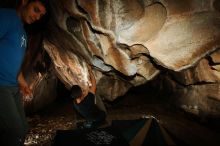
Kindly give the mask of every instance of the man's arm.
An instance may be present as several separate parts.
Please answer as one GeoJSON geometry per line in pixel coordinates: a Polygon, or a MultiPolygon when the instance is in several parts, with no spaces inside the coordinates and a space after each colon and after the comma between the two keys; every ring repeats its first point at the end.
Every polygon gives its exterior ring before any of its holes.
{"type": "Polygon", "coordinates": [[[96,80],[94,74],[93,74],[91,66],[88,66],[88,68],[90,76],[91,84],[89,92],[93,93],[94,95],[96,92],[96,80]]]}
{"type": "Polygon", "coordinates": [[[83,100],[86,95],[87,97],[88,92],[92,93],[93,94],[97,93],[96,92],[96,80],[94,75],[92,71],[92,69],[90,65],[88,65],[88,72],[90,77],[91,85],[89,85],[89,91],[85,94],[82,92],[81,96],[77,97],[76,100],[75,100],[78,105],[82,100],[83,100]]]}
{"type": "Polygon", "coordinates": [[[32,95],[32,91],[29,87],[29,86],[26,81],[24,77],[23,72],[21,71],[18,76],[18,81],[20,89],[21,92],[24,97],[28,97],[27,96],[31,97],[32,95]]]}

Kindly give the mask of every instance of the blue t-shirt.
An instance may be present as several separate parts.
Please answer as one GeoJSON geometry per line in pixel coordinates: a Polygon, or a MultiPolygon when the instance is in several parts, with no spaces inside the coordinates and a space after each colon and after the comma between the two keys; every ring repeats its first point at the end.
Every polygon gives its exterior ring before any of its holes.
{"type": "Polygon", "coordinates": [[[20,70],[24,55],[27,44],[27,37],[25,31],[23,27],[23,24],[20,18],[17,14],[15,10],[11,9],[0,9],[0,87],[1,85],[8,86],[17,86],[17,76],[20,70]]]}

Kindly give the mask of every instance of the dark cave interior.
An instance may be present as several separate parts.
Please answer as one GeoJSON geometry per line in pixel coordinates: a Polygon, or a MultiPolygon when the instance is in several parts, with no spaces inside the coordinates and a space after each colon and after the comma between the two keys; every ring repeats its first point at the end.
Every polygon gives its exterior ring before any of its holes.
{"type": "MultiPolygon", "coordinates": [[[[220,145],[220,111],[216,114],[209,114],[209,106],[199,107],[193,107],[194,103],[191,106],[190,100],[182,101],[178,99],[185,97],[185,88],[191,91],[194,86],[193,85],[200,87],[199,85],[209,85],[209,81],[200,81],[192,84],[183,82],[185,81],[184,75],[188,73],[186,69],[181,72],[177,72],[166,68],[153,62],[154,65],[161,73],[154,78],[141,85],[131,87],[126,93],[111,101],[109,101],[101,97],[107,111],[106,123],[101,127],[107,127],[115,120],[133,120],[145,116],[152,116],[159,120],[161,124],[176,141],[176,145],[184,146],[187,145],[197,145],[206,146],[211,145],[215,146],[220,145]],[[178,85],[172,85],[174,81],[178,85]],[[177,87],[178,93],[175,93],[177,87]],[[206,108],[208,112],[206,113],[206,108]]],[[[76,123],[84,120],[74,108],[72,99],[70,97],[70,90],[64,85],[60,79],[56,78],[56,82],[51,82],[56,85],[54,92],[51,96],[56,96],[49,99],[43,100],[41,99],[42,106],[33,106],[34,104],[27,105],[26,109],[27,119],[30,126],[30,130],[25,141],[25,146],[46,146],[53,145],[56,132],[60,130],[75,130],[77,127],[76,123]]],[[[34,42],[31,47],[35,48],[26,59],[29,60],[24,69],[27,72],[39,72],[43,74],[50,70],[51,59],[47,52],[42,47],[43,35],[46,31],[45,18],[44,20],[37,24],[26,27],[31,39],[30,42],[34,42]]],[[[0,7],[15,7],[17,1],[8,0],[10,1],[4,0],[0,2],[0,7]]],[[[219,108],[219,99],[209,98],[207,100],[211,108],[213,103],[213,109],[217,104],[217,111],[219,108]]],[[[207,59],[210,66],[218,64],[213,61],[211,56],[204,58],[207,59]],[[214,64],[210,64],[211,61],[214,64]]],[[[219,1],[216,0],[213,5],[219,12],[219,1]]],[[[189,68],[190,71],[195,70],[199,62],[197,64],[189,68]]],[[[123,74],[118,71],[119,77],[124,79],[123,74]]],[[[193,72],[192,76],[199,79],[193,72]]],[[[144,54],[148,57],[153,60],[151,56],[144,54]]],[[[208,93],[209,88],[205,88],[208,93]]],[[[43,96],[42,95],[39,91],[39,96],[43,96]]],[[[130,76],[126,79],[130,80],[130,76]]],[[[180,9],[179,11],[185,11],[180,9]]],[[[43,85],[42,88],[46,88],[43,85]]],[[[200,96],[200,94],[195,96],[200,96]]]]}

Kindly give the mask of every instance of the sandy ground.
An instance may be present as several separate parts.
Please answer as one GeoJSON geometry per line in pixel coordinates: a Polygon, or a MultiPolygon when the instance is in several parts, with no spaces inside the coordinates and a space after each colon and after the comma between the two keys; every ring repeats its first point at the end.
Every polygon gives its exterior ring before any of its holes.
{"type": "MultiPolygon", "coordinates": [[[[119,98],[115,101],[110,103],[105,102],[108,113],[106,125],[110,125],[112,120],[119,120],[134,119],[139,118],[146,115],[151,115],[157,118],[164,127],[168,129],[171,133],[189,145],[211,146],[215,146],[220,145],[220,122],[217,122],[217,119],[212,120],[203,119],[192,116],[187,114],[182,111],[176,109],[164,98],[160,94],[159,98],[156,94],[146,95],[142,92],[129,92],[129,94],[119,98]]],[[[72,107],[71,101],[66,98],[64,99],[59,99],[47,107],[43,110],[28,117],[28,121],[30,125],[30,130],[25,141],[25,146],[48,146],[52,145],[56,130],[67,130],[76,128],[75,122],[81,120],[76,114],[76,113],[72,107]]]]}

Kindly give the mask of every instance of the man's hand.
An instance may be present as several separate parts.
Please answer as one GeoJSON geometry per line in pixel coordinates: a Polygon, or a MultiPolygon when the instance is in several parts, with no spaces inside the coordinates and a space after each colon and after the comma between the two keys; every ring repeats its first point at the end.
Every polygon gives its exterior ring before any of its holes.
{"type": "Polygon", "coordinates": [[[20,91],[23,96],[24,100],[27,101],[31,100],[33,96],[32,91],[28,85],[25,79],[24,78],[23,74],[21,71],[18,76],[18,80],[20,91]]]}

